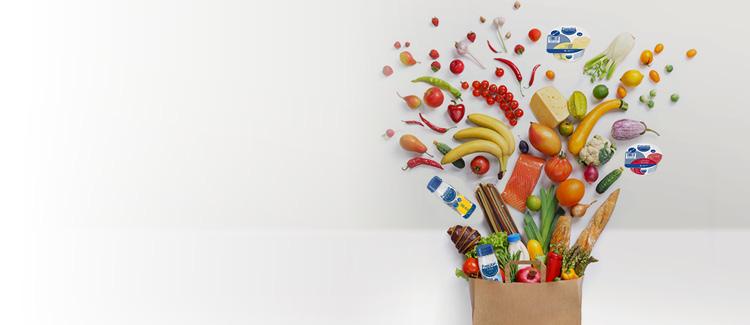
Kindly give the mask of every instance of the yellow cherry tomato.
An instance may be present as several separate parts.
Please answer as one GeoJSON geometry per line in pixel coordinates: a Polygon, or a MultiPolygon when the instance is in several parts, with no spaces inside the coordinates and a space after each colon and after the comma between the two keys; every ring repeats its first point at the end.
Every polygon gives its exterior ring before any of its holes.
{"type": "Polygon", "coordinates": [[[621,99],[625,97],[627,94],[627,90],[621,85],[619,85],[617,89],[616,94],[617,98],[621,99]]]}
{"type": "Polygon", "coordinates": [[[654,51],[657,55],[658,54],[662,52],[664,48],[664,45],[661,43],[657,43],[654,49],[654,51]]]}
{"type": "Polygon", "coordinates": [[[686,55],[688,58],[692,58],[697,54],[697,50],[693,48],[694,49],[691,49],[686,52],[686,55]]]}
{"type": "Polygon", "coordinates": [[[655,70],[650,70],[649,73],[649,77],[654,83],[658,83],[660,81],[660,77],[659,73],[655,70]]]}
{"type": "Polygon", "coordinates": [[[650,65],[653,61],[653,53],[649,50],[645,50],[641,53],[640,58],[640,60],[642,64],[646,65],[650,65]]]}
{"type": "Polygon", "coordinates": [[[546,79],[553,80],[555,77],[555,72],[551,70],[547,70],[545,73],[545,76],[548,78],[546,79]]]}

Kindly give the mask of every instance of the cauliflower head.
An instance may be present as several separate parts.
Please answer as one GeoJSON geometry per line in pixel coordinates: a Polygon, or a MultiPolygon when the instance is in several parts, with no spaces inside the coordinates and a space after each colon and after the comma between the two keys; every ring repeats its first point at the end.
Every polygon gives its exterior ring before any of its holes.
{"type": "Polygon", "coordinates": [[[602,165],[609,161],[615,152],[616,148],[609,140],[599,135],[595,135],[589,140],[579,153],[579,162],[585,165],[592,165],[597,166],[602,165]]]}

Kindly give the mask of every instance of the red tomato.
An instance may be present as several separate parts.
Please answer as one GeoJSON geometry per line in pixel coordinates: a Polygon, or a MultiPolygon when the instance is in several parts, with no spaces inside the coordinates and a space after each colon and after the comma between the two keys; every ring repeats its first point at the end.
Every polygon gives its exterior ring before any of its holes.
{"type": "Polygon", "coordinates": [[[464,65],[462,61],[458,59],[455,59],[450,63],[449,68],[451,72],[457,75],[464,71],[464,65]]]}
{"type": "Polygon", "coordinates": [[[423,98],[425,103],[429,106],[435,108],[441,106],[444,100],[444,96],[442,91],[437,87],[431,87],[425,92],[423,98]]]}
{"type": "Polygon", "coordinates": [[[471,162],[471,171],[478,175],[482,175],[488,172],[490,167],[490,163],[488,159],[483,156],[476,156],[471,162]]]}
{"type": "Polygon", "coordinates": [[[544,171],[548,178],[554,182],[558,183],[563,181],[567,179],[570,175],[572,171],[572,166],[568,159],[565,157],[564,153],[559,154],[561,155],[554,156],[548,159],[544,167],[544,171]]]}
{"type": "Polygon", "coordinates": [[[475,258],[467,258],[462,267],[463,273],[470,277],[474,277],[479,275],[479,269],[478,260],[475,258]]]}
{"type": "Polygon", "coordinates": [[[535,42],[539,40],[541,36],[541,31],[535,27],[528,32],[528,36],[531,41],[535,42]]]}

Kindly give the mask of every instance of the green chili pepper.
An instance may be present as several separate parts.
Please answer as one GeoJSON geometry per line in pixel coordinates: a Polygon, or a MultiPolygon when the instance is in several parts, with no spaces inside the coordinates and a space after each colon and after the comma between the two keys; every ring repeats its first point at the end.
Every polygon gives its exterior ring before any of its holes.
{"type": "Polygon", "coordinates": [[[461,92],[459,89],[455,88],[449,83],[439,78],[427,76],[423,76],[411,81],[414,82],[424,82],[437,87],[443,90],[450,92],[452,96],[456,99],[461,100],[461,92]]]}

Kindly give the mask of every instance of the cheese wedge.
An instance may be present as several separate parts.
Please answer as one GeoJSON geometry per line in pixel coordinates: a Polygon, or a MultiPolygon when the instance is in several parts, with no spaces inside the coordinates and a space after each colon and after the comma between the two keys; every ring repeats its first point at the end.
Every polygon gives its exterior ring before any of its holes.
{"type": "Polygon", "coordinates": [[[549,86],[536,91],[532,97],[529,105],[537,120],[542,124],[551,128],[555,128],[563,121],[568,118],[569,114],[567,107],[566,101],[561,93],[556,88],[549,86]]]}

